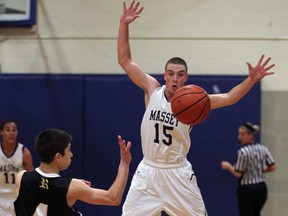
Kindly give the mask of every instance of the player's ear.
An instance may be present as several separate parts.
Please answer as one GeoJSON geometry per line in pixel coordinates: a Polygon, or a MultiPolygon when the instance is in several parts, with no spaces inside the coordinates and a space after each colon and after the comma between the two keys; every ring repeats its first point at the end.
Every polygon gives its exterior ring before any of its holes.
{"type": "Polygon", "coordinates": [[[166,81],[166,72],[164,72],[163,75],[164,80],[166,81]]]}
{"type": "Polygon", "coordinates": [[[61,154],[60,153],[56,153],[54,157],[54,158],[57,162],[60,158],[61,160],[61,154]]]}
{"type": "Polygon", "coordinates": [[[186,73],[186,77],[185,82],[189,79],[189,75],[190,74],[186,73]]]}

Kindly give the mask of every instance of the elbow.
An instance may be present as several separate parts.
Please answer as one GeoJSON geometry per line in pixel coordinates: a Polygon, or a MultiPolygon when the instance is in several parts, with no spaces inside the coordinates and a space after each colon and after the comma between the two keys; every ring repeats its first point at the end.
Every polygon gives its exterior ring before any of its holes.
{"type": "Polygon", "coordinates": [[[237,178],[241,178],[243,175],[243,173],[238,171],[234,168],[232,171],[232,174],[237,178]]]}
{"type": "Polygon", "coordinates": [[[239,179],[240,178],[241,178],[243,174],[238,172],[236,174],[235,172],[235,177],[239,179]]]}
{"type": "Polygon", "coordinates": [[[242,97],[243,96],[232,94],[234,93],[229,92],[227,93],[226,94],[226,99],[225,103],[226,101],[227,106],[230,106],[236,104],[242,97]]]}
{"type": "Polygon", "coordinates": [[[125,60],[121,58],[118,58],[118,63],[123,69],[123,67],[125,64],[125,60]]]}
{"type": "Polygon", "coordinates": [[[239,100],[231,98],[228,96],[226,102],[226,106],[231,106],[237,103],[239,100]]]}
{"type": "Polygon", "coordinates": [[[125,66],[128,65],[130,62],[130,60],[126,58],[124,58],[118,57],[118,64],[123,68],[127,67],[125,66]]]}
{"type": "Polygon", "coordinates": [[[211,103],[211,109],[217,109],[223,107],[230,106],[236,103],[238,100],[232,97],[230,97],[232,96],[228,93],[224,94],[220,94],[213,96],[215,95],[209,95],[211,103]]]}
{"type": "Polygon", "coordinates": [[[121,204],[121,200],[123,199],[120,198],[114,198],[116,199],[111,199],[110,201],[110,205],[113,206],[119,206],[121,204]]]}
{"type": "Polygon", "coordinates": [[[234,101],[232,100],[227,102],[227,106],[231,106],[237,103],[239,101],[234,101]]]}
{"type": "Polygon", "coordinates": [[[119,206],[121,204],[121,200],[118,200],[113,203],[114,205],[115,206],[119,206]]]}
{"type": "Polygon", "coordinates": [[[108,201],[110,206],[119,206],[121,204],[122,198],[122,194],[117,194],[111,191],[109,191],[108,201]]]}

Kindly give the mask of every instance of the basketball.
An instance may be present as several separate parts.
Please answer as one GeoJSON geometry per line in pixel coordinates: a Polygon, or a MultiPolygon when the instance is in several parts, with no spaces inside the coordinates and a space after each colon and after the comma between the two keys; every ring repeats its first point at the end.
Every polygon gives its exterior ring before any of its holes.
{"type": "Polygon", "coordinates": [[[185,124],[192,125],[196,125],[202,122],[208,117],[210,110],[211,106],[209,97],[206,91],[200,87],[196,85],[187,85],[178,89],[171,99],[171,104],[172,112],[178,121],[179,121],[185,124]]]}

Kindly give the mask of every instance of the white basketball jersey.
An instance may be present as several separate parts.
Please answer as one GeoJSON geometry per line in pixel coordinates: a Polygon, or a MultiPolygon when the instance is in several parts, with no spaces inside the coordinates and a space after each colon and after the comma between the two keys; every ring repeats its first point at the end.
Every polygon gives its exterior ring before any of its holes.
{"type": "Polygon", "coordinates": [[[7,157],[4,153],[2,149],[2,145],[1,144],[0,153],[0,215],[8,215],[6,216],[14,215],[14,208],[13,203],[16,198],[15,193],[15,179],[17,174],[23,167],[23,150],[24,146],[22,144],[18,143],[16,148],[15,151],[11,157],[7,157]]]}
{"type": "Polygon", "coordinates": [[[172,113],[171,108],[171,104],[167,100],[164,93],[166,86],[164,85],[156,89],[152,94],[150,98],[149,102],[142,120],[141,128],[142,150],[145,158],[153,162],[165,164],[177,164],[181,163],[185,160],[190,148],[190,136],[189,134],[192,128],[190,125],[186,125],[180,122],[176,119],[172,113]]]}

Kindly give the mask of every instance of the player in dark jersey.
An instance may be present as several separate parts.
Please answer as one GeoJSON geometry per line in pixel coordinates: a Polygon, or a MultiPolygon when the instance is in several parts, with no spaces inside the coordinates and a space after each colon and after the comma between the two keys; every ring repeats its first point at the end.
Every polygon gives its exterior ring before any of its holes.
{"type": "Polygon", "coordinates": [[[33,171],[28,172],[24,171],[19,172],[16,178],[16,190],[17,198],[14,204],[15,211],[17,216],[32,216],[36,208],[41,203],[48,205],[47,216],[68,216],[81,215],[74,206],[77,200],[92,204],[107,205],[120,205],[123,193],[127,182],[129,171],[129,167],[131,160],[130,150],[131,146],[131,142],[126,143],[119,135],[118,140],[120,148],[121,158],[117,176],[111,187],[107,190],[96,189],[90,187],[90,183],[79,179],[60,177],[59,172],[68,168],[71,162],[71,158],[73,155],[71,151],[71,143],[72,137],[67,132],[55,129],[48,129],[39,133],[36,138],[35,145],[36,151],[40,158],[41,162],[40,166],[33,171]]]}

